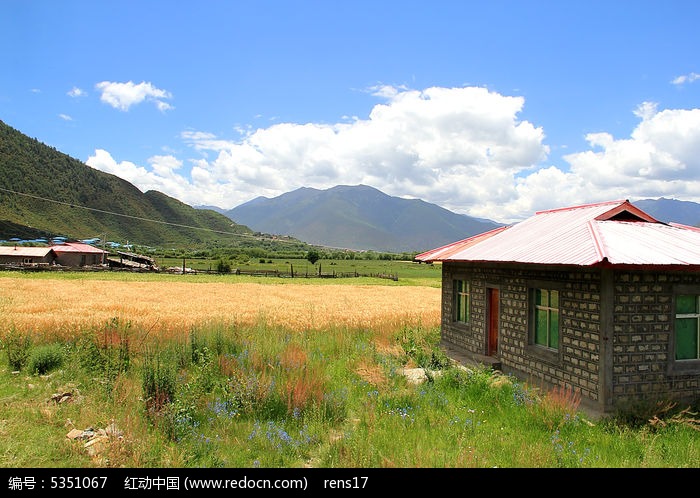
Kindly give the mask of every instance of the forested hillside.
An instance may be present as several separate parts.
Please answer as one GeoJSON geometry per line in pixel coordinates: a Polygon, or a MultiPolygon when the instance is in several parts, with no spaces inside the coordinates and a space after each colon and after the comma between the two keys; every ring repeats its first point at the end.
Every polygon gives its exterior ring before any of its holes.
{"type": "Polygon", "coordinates": [[[238,244],[253,237],[251,230],[212,210],[196,209],[164,194],[154,191],[142,192],[132,184],[113,175],[96,170],[77,160],[20,132],[0,120],[0,239],[54,236],[63,236],[77,239],[103,237],[109,240],[155,246],[190,246],[217,241],[226,244],[238,244]]]}

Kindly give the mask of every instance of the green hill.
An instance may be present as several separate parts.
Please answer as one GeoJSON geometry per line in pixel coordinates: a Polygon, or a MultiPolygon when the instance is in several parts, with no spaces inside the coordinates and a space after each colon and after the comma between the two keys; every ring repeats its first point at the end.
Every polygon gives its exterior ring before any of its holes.
{"type": "Polygon", "coordinates": [[[159,247],[190,247],[215,242],[227,245],[239,245],[243,238],[248,244],[254,233],[246,226],[235,223],[229,218],[212,210],[196,209],[164,194],[154,191],[142,192],[132,184],[116,176],[92,168],[80,161],[25,135],[0,120],[0,239],[57,236],[79,239],[102,237],[112,241],[159,247]]]}

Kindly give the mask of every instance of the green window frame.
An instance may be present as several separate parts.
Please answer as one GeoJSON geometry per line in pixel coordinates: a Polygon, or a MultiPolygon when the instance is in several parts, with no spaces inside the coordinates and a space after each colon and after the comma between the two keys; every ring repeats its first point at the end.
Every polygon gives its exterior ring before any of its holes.
{"type": "Polygon", "coordinates": [[[678,294],[675,300],[675,320],[674,324],[675,336],[675,360],[696,360],[700,359],[700,296],[693,294],[678,294]]]}
{"type": "Polygon", "coordinates": [[[560,326],[559,291],[554,289],[536,288],[533,292],[533,344],[555,350],[559,349],[560,326]]]}
{"type": "Polygon", "coordinates": [[[469,322],[470,314],[470,286],[468,281],[462,280],[454,280],[454,319],[456,322],[467,323],[469,322]]]}

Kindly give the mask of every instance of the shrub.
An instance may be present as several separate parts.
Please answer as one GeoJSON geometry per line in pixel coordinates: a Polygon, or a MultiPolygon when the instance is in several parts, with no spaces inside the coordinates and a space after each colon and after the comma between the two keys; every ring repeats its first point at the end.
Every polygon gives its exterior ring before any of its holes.
{"type": "Polygon", "coordinates": [[[442,370],[451,367],[451,362],[447,354],[436,345],[431,347],[429,343],[435,343],[434,338],[429,337],[422,329],[418,328],[405,327],[402,331],[401,335],[398,339],[405,353],[405,362],[411,360],[420,367],[432,370],[442,370]]]}
{"type": "Polygon", "coordinates": [[[208,347],[207,340],[199,334],[192,332],[190,335],[191,361],[192,365],[199,365],[208,363],[211,359],[211,353],[208,347]]]}
{"type": "Polygon", "coordinates": [[[62,348],[60,344],[46,344],[36,347],[31,353],[28,360],[28,371],[34,374],[42,375],[61,366],[63,363],[64,358],[62,348]]]}
{"type": "Polygon", "coordinates": [[[129,330],[132,325],[128,322],[122,322],[117,318],[113,318],[99,329],[89,331],[78,341],[78,359],[82,368],[94,375],[102,375],[107,379],[114,379],[117,375],[128,371],[131,363],[131,352],[129,334],[129,330]]]}
{"type": "Polygon", "coordinates": [[[8,362],[11,370],[19,371],[25,366],[29,358],[31,343],[31,339],[29,335],[21,335],[13,331],[7,336],[5,343],[5,347],[7,354],[8,362]]]}
{"type": "Polygon", "coordinates": [[[670,420],[682,413],[688,414],[694,408],[697,412],[697,407],[689,406],[685,404],[678,404],[678,402],[672,399],[660,398],[661,399],[637,400],[630,401],[618,404],[614,414],[606,420],[613,423],[610,425],[626,426],[632,428],[638,429],[649,424],[653,426],[660,426],[665,424],[662,421],[670,420]],[[687,406],[687,410],[680,409],[687,406]]]}
{"type": "Polygon", "coordinates": [[[173,402],[176,390],[176,374],[173,368],[170,368],[162,362],[160,358],[154,358],[149,356],[145,362],[143,370],[142,386],[147,412],[152,414],[160,412],[164,407],[173,402]]]}
{"type": "Polygon", "coordinates": [[[222,274],[231,272],[231,264],[227,261],[222,260],[224,259],[220,259],[217,263],[217,272],[222,274]]]}

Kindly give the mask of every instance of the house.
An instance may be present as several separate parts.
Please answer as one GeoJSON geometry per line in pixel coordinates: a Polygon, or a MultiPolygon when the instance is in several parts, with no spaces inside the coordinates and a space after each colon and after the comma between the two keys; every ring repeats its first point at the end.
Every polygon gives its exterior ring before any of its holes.
{"type": "Polygon", "coordinates": [[[441,342],[451,357],[491,366],[544,389],[559,387],[573,390],[581,396],[581,407],[603,414],[645,403],[672,402],[696,404],[700,399],[700,228],[658,221],[625,199],[542,211],[519,223],[497,229],[419,254],[417,261],[442,263],[441,342]]]}
{"type": "Polygon", "coordinates": [[[73,267],[77,267],[101,265],[105,264],[108,252],[88,244],[76,242],[66,242],[54,245],[50,247],[56,253],[56,259],[55,263],[62,266],[73,267]]]}
{"type": "Polygon", "coordinates": [[[50,264],[54,262],[57,256],[55,252],[49,247],[27,247],[15,245],[13,246],[0,246],[0,265],[29,265],[50,264]]]}

